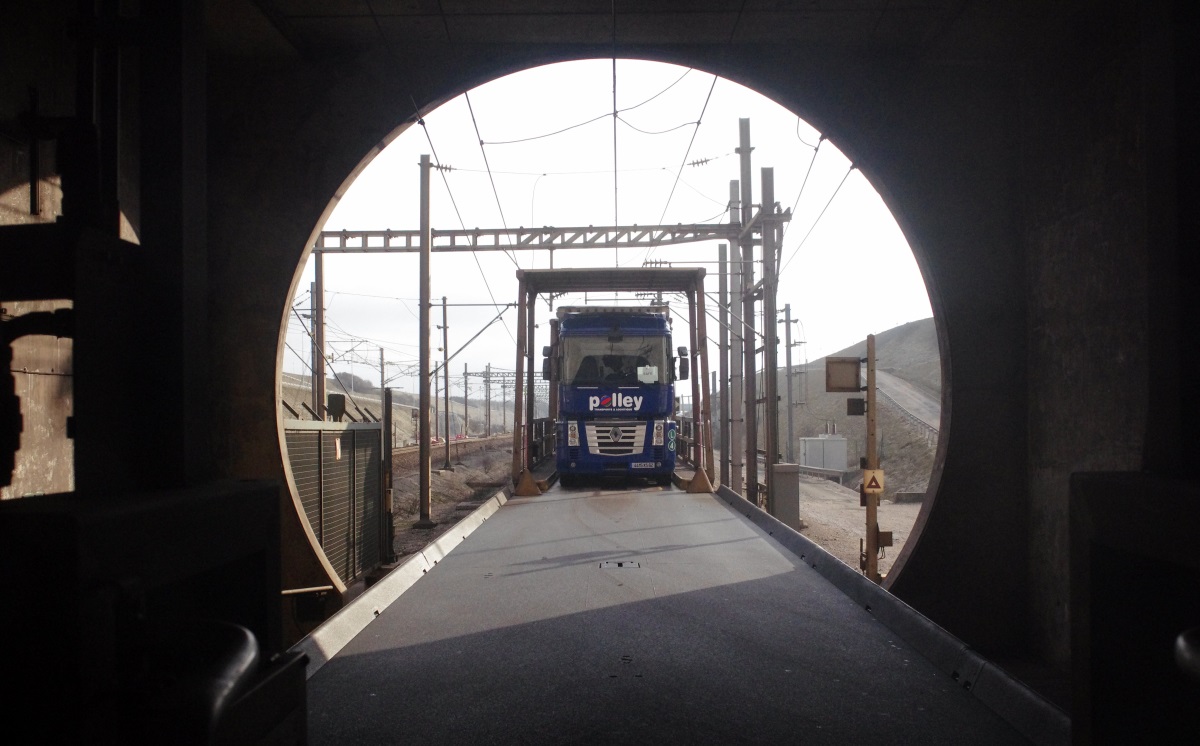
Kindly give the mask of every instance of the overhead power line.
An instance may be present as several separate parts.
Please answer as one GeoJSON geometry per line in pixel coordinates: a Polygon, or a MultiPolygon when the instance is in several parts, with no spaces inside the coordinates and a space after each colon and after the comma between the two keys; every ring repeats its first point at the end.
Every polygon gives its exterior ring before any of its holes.
{"type": "MultiPolygon", "coordinates": [[[[606,112],[581,122],[547,133],[503,141],[485,141],[486,146],[518,144],[556,136],[605,119],[613,115],[613,112],[606,112]]],[[[647,99],[633,106],[617,110],[618,114],[634,110],[649,103],[664,94],[680,82],[693,71],[690,67],[677,79],[665,88],[647,99]]]]}
{"type": "MultiPolygon", "coordinates": [[[[357,409],[358,407],[357,403],[345,385],[341,380],[336,371],[331,369],[334,377],[343,390],[350,399],[352,405],[357,409]]],[[[309,337],[313,344],[315,344],[315,338],[294,307],[293,312],[300,321],[305,332],[309,337]]],[[[325,352],[321,349],[320,353],[323,357],[325,352]]]]}
{"type": "MultiPolygon", "coordinates": [[[[665,219],[666,214],[681,177],[682,171],[687,164],[690,153],[700,126],[703,120],[714,89],[718,79],[718,75],[713,75],[713,79],[708,92],[699,117],[695,124],[689,143],[681,162],[675,174],[675,178],[659,220],[660,225],[665,219]]],[[[643,263],[648,260],[655,247],[649,247],[643,257],[643,263]]]]}
{"type": "MultiPolygon", "coordinates": [[[[463,95],[469,111],[486,169],[503,227],[507,230],[507,224],[502,206],[488,159],[487,154],[470,98],[469,91],[463,95]]],[[[505,253],[519,270],[520,265],[510,251],[505,253]]]]}
{"type": "MultiPolygon", "coordinates": [[[[419,108],[413,98],[409,96],[418,115],[418,121],[425,135],[435,162],[440,162],[437,155],[431,136],[425,123],[424,118],[420,116],[419,108]]],[[[466,231],[466,226],[455,200],[445,171],[438,169],[447,190],[450,200],[462,229],[466,231]]],[[[493,303],[497,303],[492,289],[480,262],[477,255],[473,253],[472,256],[489,295],[493,303]]],[[[503,323],[502,325],[506,332],[515,343],[516,339],[512,332],[508,327],[507,323],[503,323]]],[[[491,178],[490,169],[488,165],[489,178],[491,178]]],[[[478,137],[478,129],[476,126],[476,133],[478,137]]],[[[472,118],[474,122],[474,116],[472,111],[472,118]]],[[[510,256],[514,263],[517,262],[510,256]]],[[[443,21],[445,24],[445,19],[443,14],[443,21]]],[[[449,37],[449,32],[447,27],[447,34],[449,37]]],[[[485,155],[485,165],[486,163],[486,153],[485,155]]],[[[468,97],[468,106],[470,106],[468,97]]]]}
{"type": "MultiPolygon", "coordinates": [[[[807,169],[792,209],[792,215],[796,214],[798,204],[803,194],[820,148],[825,140],[824,135],[821,135],[816,146],[810,146],[813,150],[807,169]]],[[[778,251],[781,253],[784,240],[791,223],[790,220],[784,227],[783,232],[780,238],[778,251]]],[[[777,255],[776,259],[777,263],[779,258],[777,255]]]]}
{"type": "Polygon", "coordinates": [[[851,164],[846,173],[810,227],[808,231],[789,257],[786,263],[781,266],[778,274],[781,274],[791,262],[812,233],[815,228],[838,193],[851,173],[855,170],[855,166],[851,164]]]}
{"type": "MultiPolygon", "coordinates": [[[[634,130],[640,133],[653,136],[665,134],[681,129],[690,125],[699,125],[699,122],[686,122],[664,130],[656,131],[648,131],[637,127],[622,117],[617,116],[617,120],[634,130]]],[[[694,163],[687,165],[698,165],[694,163]]]]}

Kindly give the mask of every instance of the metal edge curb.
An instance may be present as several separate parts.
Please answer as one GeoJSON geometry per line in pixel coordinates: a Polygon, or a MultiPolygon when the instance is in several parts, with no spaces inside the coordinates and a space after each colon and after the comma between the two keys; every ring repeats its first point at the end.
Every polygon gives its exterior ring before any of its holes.
{"type": "Polygon", "coordinates": [[[1071,721],[1066,713],[1021,682],[986,660],[962,641],[804,536],[739,495],[723,484],[715,494],[809,566],[901,638],[964,689],[1031,741],[1049,746],[1071,743],[1071,721]]]}
{"type": "Polygon", "coordinates": [[[306,678],[310,678],[370,623],[508,501],[506,491],[500,490],[419,552],[411,556],[303,638],[288,649],[305,653],[308,657],[306,678]]]}

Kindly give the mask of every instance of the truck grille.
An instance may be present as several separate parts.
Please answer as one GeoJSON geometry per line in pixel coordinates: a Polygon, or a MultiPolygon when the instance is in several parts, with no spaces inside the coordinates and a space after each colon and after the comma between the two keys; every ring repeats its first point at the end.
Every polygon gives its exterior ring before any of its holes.
{"type": "Polygon", "coordinates": [[[646,436],[646,421],[618,421],[604,420],[587,422],[584,429],[588,452],[603,456],[628,456],[642,452],[646,436]]]}

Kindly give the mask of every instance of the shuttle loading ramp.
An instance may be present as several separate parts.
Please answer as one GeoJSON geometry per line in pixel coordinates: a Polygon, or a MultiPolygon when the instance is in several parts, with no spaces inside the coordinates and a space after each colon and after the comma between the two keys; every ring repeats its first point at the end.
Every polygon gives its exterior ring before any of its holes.
{"type": "Polygon", "coordinates": [[[675,489],[567,491],[556,486],[539,496],[509,500],[390,605],[380,606],[366,594],[360,602],[378,606],[378,615],[309,679],[309,737],[311,744],[374,743],[938,743],[971,744],[1064,743],[1069,739],[1066,717],[866,580],[848,593],[837,586],[859,575],[732,493],[691,494],[675,489]]]}

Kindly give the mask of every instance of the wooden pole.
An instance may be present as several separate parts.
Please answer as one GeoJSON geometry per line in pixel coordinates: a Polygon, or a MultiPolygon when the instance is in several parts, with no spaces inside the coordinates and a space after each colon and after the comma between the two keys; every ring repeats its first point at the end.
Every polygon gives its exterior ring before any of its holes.
{"type": "MultiPolygon", "coordinates": [[[[867,335],[867,365],[866,382],[867,438],[866,451],[867,469],[876,471],[879,467],[876,433],[875,356],[875,335],[867,335]]],[[[865,495],[866,501],[866,564],[865,573],[869,579],[878,584],[881,580],[878,569],[878,494],[870,492],[865,495]]]]}

